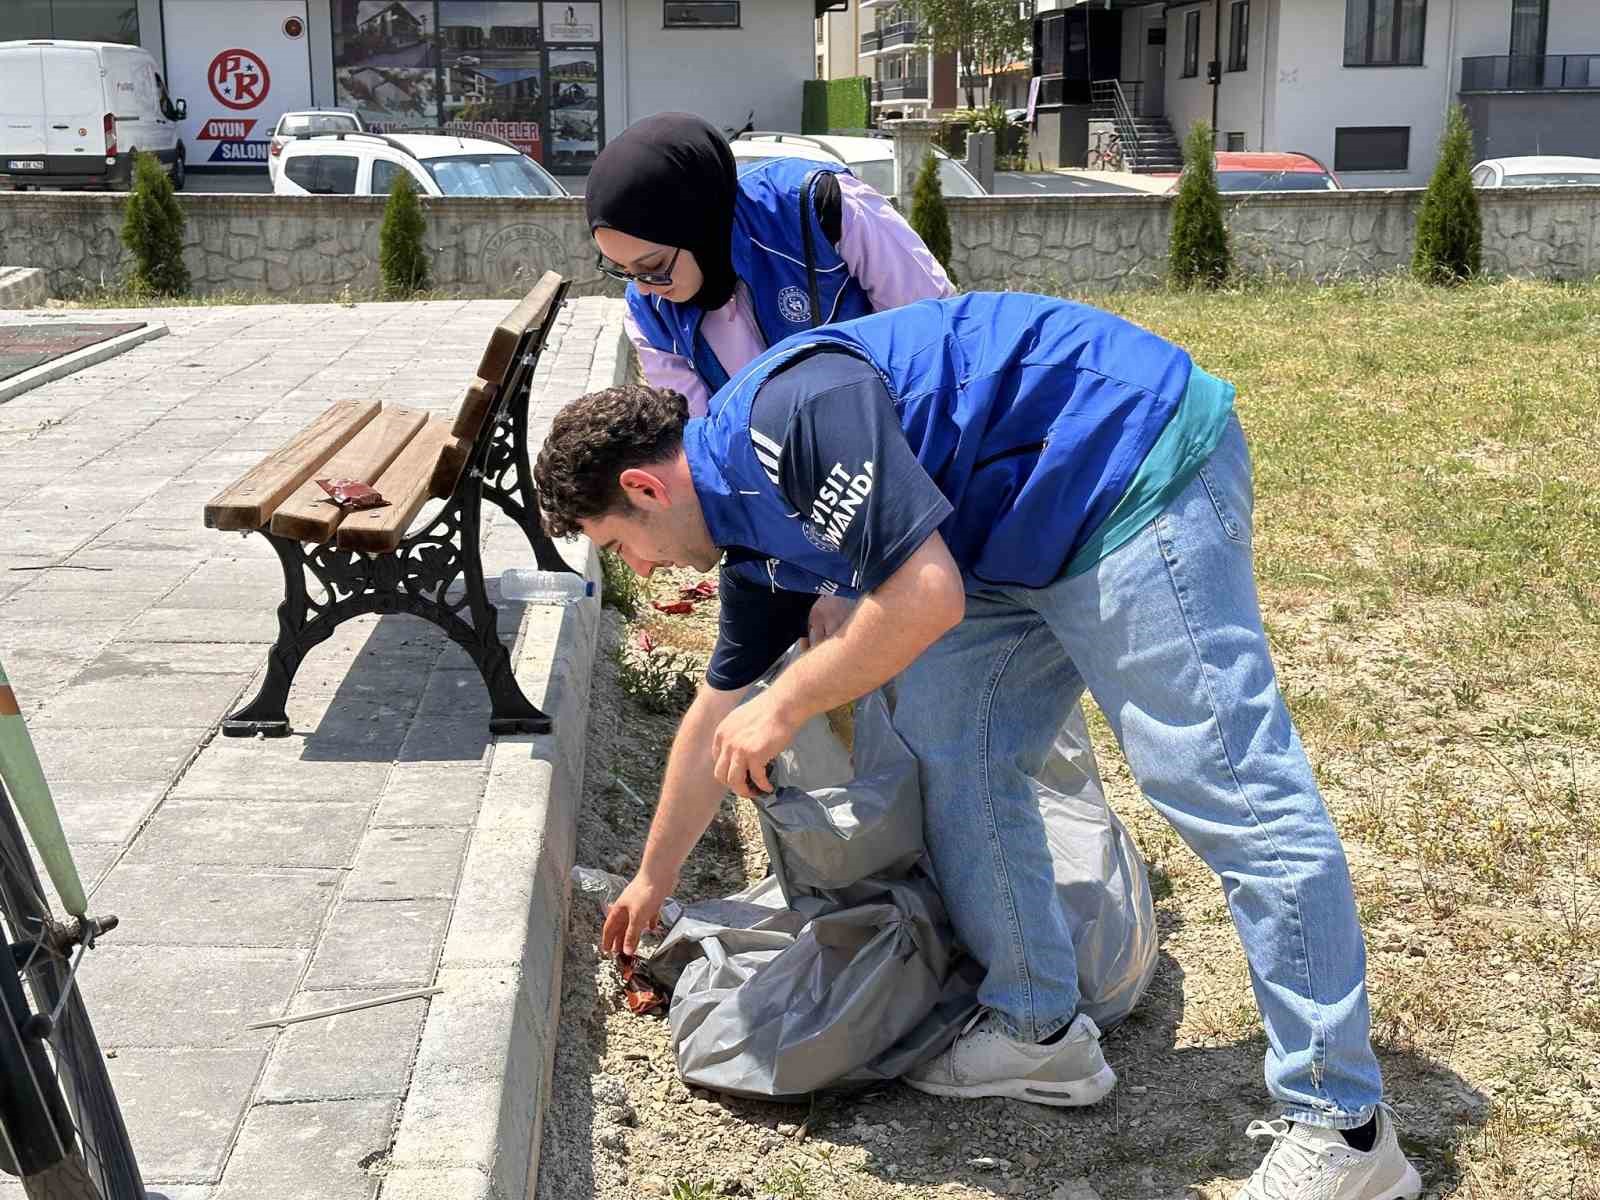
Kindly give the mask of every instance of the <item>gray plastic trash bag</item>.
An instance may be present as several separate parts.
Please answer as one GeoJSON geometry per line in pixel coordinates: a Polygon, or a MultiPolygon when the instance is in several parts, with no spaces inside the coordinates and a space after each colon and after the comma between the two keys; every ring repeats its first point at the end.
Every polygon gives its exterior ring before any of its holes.
{"type": "MultiPolygon", "coordinates": [[[[668,1021],[680,1075],[689,1084],[754,1098],[792,1098],[823,1089],[859,1087],[896,1078],[948,1046],[975,1010],[982,969],[959,949],[925,859],[916,761],[893,729],[890,703],[881,690],[856,704],[853,749],[848,752],[821,717],[810,722],[772,768],[777,792],[756,802],[774,875],[727,899],[688,904],[642,966],[654,980],[673,989],[668,1021]]],[[[1156,927],[1145,867],[1128,835],[1075,763],[1057,753],[1036,785],[1056,873],[1057,891],[1075,938],[1083,1010],[1104,1028],[1126,1017],[1149,983],[1157,959],[1156,927]]]]}

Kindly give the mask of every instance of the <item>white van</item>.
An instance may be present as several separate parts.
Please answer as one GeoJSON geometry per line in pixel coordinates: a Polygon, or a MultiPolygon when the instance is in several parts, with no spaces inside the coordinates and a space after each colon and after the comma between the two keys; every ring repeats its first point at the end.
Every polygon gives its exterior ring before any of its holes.
{"type": "Polygon", "coordinates": [[[184,100],[171,101],[152,55],[141,48],[122,44],[56,40],[0,41],[0,183],[21,189],[30,186],[128,187],[135,151],[150,151],[167,165],[176,188],[184,184],[186,152],[177,127],[187,111],[184,100]]]}

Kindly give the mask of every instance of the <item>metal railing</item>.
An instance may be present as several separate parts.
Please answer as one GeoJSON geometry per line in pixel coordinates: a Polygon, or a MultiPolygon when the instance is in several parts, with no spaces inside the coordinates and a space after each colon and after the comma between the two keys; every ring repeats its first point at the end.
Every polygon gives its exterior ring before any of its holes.
{"type": "Polygon", "coordinates": [[[1119,88],[1129,111],[1135,115],[1141,110],[1143,81],[1105,80],[1091,86],[1091,119],[1116,119],[1116,91],[1110,86],[1101,88],[1100,84],[1114,85],[1119,88]]]}
{"type": "Polygon", "coordinates": [[[904,78],[877,82],[874,89],[874,98],[878,101],[921,99],[925,100],[929,98],[929,80],[925,77],[908,77],[904,78]]]}
{"type": "Polygon", "coordinates": [[[1600,54],[1570,54],[1547,56],[1496,55],[1463,57],[1460,90],[1464,92],[1600,90],[1600,54]]]}
{"type": "Polygon", "coordinates": [[[1091,114],[1099,119],[1110,119],[1115,123],[1123,154],[1125,169],[1135,169],[1142,159],[1143,151],[1133,109],[1129,104],[1122,82],[1116,79],[1091,81],[1091,114]]]}
{"type": "Polygon", "coordinates": [[[880,44],[885,49],[901,46],[910,46],[918,44],[923,41],[923,32],[919,23],[913,20],[906,20],[883,26],[879,28],[880,44]]]}

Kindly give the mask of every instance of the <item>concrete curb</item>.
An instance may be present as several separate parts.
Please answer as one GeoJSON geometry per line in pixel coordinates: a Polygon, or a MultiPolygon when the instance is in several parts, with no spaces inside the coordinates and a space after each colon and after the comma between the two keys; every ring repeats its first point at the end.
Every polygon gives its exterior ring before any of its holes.
{"type": "Polygon", "coordinates": [[[0,404],[44,384],[69,375],[83,368],[117,356],[143,342],[166,335],[168,331],[166,324],[152,323],[143,328],[119,335],[23,372],[0,383],[0,404]]]}
{"type": "MultiPolygon", "coordinates": [[[[588,541],[580,541],[584,574],[596,582],[596,596],[565,607],[529,605],[516,664],[517,679],[530,699],[555,717],[552,734],[500,737],[492,753],[488,782],[475,824],[435,982],[446,989],[431,1001],[380,1192],[381,1200],[526,1200],[537,1183],[544,1113],[549,1093],[559,1010],[563,941],[582,790],[590,689],[600,618],[598,553],[588,541]]],[[[628,365],[627,343],[619,332],[617,346],[598,346],[586,386],[607,386],[622,377],[628,365]]]]}
{"type": "Polygon", "coordinates": [[[41,306],[48,297],[48,286],[46,273],[38,268],[0,266],[0,309],[23,309],[41,306]]]}

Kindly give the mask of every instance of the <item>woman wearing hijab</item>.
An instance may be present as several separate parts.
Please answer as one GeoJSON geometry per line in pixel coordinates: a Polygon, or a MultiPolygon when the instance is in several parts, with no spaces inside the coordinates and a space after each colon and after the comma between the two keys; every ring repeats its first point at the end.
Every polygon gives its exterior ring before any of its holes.
{"type": "Polygon", "coordinates": [[[904,219],[881,195],[839,165],[796,159],[766,159],[738,168],[724,136],[706,121],[690,114],[666,112],[632,125],[600,154],[586,184],[586,211],[605,274],[629,283],[627,328],[648,384],[678,391],[688,399],[692,416],[704,415],[710,395],[768,346],[797,331],[955,292],[944,270],[904,219]]]}
{"type": "MultiPolygon", "coordinates": [[[[949,277],[917,234],[884,197],[840,165],[786,158],[762,159],[739,170],[724,135],[703,119],[690,114],[665,112],[632,125],[600,153],[586,182],[586,211],[604,274],[628,283],[626,329],[649,385],[682,393],[692,416],[705,416],[711,395],[769,346],[796,332],[923,300],[954,295],[949,277]]],[[[1041,774],[1054,790],[1101,808],[1106,801],[1081,706],[1073,706],[1041,774]]],[[[796,605],[809,605],[808,632],[814,642],[835,632],[852,610],[849,600],[795,595],[796,605]]],[[[712,660],[706,682],[719,690],[743,689],[740,662],[712,660]]],[[[759,648],[767,630],[727,630],[720,644],[759,648]]],[[[738,586],[737,577],[724,573],[724,588],[738,586]]]]}

